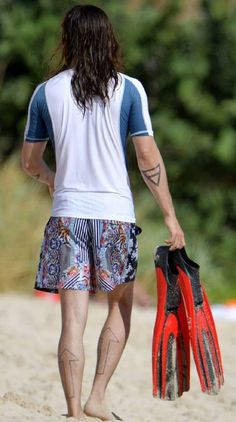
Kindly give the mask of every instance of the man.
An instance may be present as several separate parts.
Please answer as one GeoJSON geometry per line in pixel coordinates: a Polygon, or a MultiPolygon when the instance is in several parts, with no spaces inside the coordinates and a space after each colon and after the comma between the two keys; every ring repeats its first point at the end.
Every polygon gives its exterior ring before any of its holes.
{"type": "Polygon", "coordinates": [[[80,419],[87,415],[97,417],[103,420],[112,420],[112,415],[105,404],[105,393],[107,385],[119,361],[129,334],[134,281],[137,265],[137,239],[140,229],[136,226],[132,195],[126,165],[126,144],[128,133],[132,138],[141,174],[161,208],[170,236],[166,242],[172,250],[183,247],[185,243],[183,232],[177,220],[169,191],[164,164],[154,140],[145,90],[139,81],[120,72],[119,46],[107,15],[98,7],[87,5],[77,5],[67,13],[62,24],[61,51],[61,61],[55,75],[37,87],[30,102],[22,154],[22,165],[27,174],[47,185],[53,197],[51,217],[46,225],[35,286],[36,289],[52,292],[59,292],[61,301],[62,330],[58,348],[58,363],[68,408],[68,415],[80,419]],[[107,292],[109,312],[99,339],[96,371],[90,395],[83,410],[81,404],[81,391],[84,363],[83,335],[87,318],[89,293],[95,293],[98,289],[107,292]],[[56,162],[56,175],[48,167],[42,158],[48,139],[54,144],[56,162]]]}

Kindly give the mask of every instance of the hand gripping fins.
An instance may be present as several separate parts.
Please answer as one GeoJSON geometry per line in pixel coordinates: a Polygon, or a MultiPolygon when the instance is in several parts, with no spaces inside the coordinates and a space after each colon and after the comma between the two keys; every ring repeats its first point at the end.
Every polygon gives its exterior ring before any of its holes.
{"type": "Polygon", "coordinates": [[[155,262],[157,283],[158,299],[157,312],[153,335],[152,356],[153,390],[153,395],[165,400],[174,400],[182,395],[184,391],[189,391],[190,361],[189,337],[186,317],[178,283],[178,273],[169,260],[169,248],[166,246],[161,246],[156,249],[154,258],[155,262]]]}
{"type": "Polygon", "coordinates": [[[179,273],[179,284],[181,292],[185,305],[187,315],[190,339],[194,358],[200,381],[202,391],[208,394],[216,395],[224,382],[222,362],[220,350],[215,326],[212,314],[205,291],[200,282],[199,273],[199,265],[189,259],[184,248],[170,252],[179,273]]]}

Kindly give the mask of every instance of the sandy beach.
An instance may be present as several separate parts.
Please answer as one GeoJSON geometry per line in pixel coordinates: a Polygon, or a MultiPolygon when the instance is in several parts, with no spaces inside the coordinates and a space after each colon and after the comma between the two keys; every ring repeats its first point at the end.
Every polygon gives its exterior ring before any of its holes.
{"type": "MultiPolygon", "coordinates": [[[[0,422],[17,421],[21,422],[32,421],[36,422],[77,421],[73,418],[66,419],[66,405],[58,373],[56,352],[60,328],[60,307],[59,303],[35,297],[4,294],[0,296],[0,363],[1,367],[0,388],[0,422]]],[[[181,422],[207,421],[222,422],[232,422],[236,420],[236,322],[216,320],[222,350],[225,373],[225,384],[219,395],[214,397],[208,396],[201,393],[199,382],[193,364],[191,370],[191,390],[175,402],[163,402],[152,397],[151,387],[151,343],[155,312],[154,308],[141,308],[136,306],[133,311],[131,335],[119,366],[110,384],[107,397],[109,401],[111,409],[126,422],[181,422]]],[[[83,403],[86,399],[93,377],[96,358],[96,342],[106,314],[106,305],[91,301],[85,339],[86,361],[83,390],[83,403]]],[[[98,420],[91,417],[91,421],[98,420]]]]}

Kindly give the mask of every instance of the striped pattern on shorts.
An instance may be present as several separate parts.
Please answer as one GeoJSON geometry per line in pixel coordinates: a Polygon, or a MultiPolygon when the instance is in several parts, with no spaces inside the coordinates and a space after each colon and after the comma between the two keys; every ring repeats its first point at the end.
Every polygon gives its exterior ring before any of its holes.
{"type": "Polygon", "coordinates": [[[98,290],[109,291],[113,290],[116,286],[134,280],[137,271],[138,251],[137,235],[143,230],[134,223],[109,220],[89,219],[66,217],[51,217],[46,225],[44,233],[35,285],[35,289],[56,293],[61,288],[65,289],[84,290],[94,293],[98,290]]]}

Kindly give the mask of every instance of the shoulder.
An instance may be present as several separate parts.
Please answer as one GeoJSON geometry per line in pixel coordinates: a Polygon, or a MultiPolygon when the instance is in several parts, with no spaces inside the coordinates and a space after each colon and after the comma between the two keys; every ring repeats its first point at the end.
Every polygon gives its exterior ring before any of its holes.
{"type": "Polygon", "coordinates": [[[71,80],[73,72],[72,70],[64,70],[53,76],[47,80],[45,81],[44,86],[45,100],[48,104],[50,103],[54,103],[58,101],[62,101],[70,95],[71,91],[70,86],[71,88],[71,80]]]}
{"type": "Polygon", "coordinates": [[[142,83],[139,79],[132,77],[126,74],[121,74],[123,78],[125,85],[131,94],[135,96],[139,95],[144,96],[142,95],[146,95],[145,89],[142,83]]]}
{"type": "Polygon", "coordinates": [[[140,88],[144,89],[142,82],[138,79],[130,76],[126,74],[121,73],[122,76],[124,80],[128,85],[137,88],[135,89],[140,89],[140,88]]]}
{"type": "Polygon", "coordinates": [[[59,83],[66,81],[69,77],[71,80],[71,72],[66,70],[67,71],[63,71],[49,78],[37,85],[32,95],[31,99],[39,100],[42,99],[45,95],[45,91],[50,87],[58,84],[59,83]]]}
{"type": "Polygon", "coordinates": [[[41,105],[45,100],[45,90],[46,82],[44,82],[39,84],[38,84],[35,89],[31,97],[30,104],[30,106],[37,107],[41,105]]]}
{"type": "MultiPolygon", "coordinates": [[[[30,104],[29,104],[31,108],[39,108],[43,106],[47,103],[46,96],[47,98],[47,93],[49,90],[50,96],[53,92],[54,94],[62,92],[62,84],[65,85],[65,81],[71,80],[71,75],[73,74],[69,71],[62,71],[56,75],[44,81],[36,86],[31,97],[30,104]]],[[[63,89],[63,94],[65,92],[63,89]]]]}
{"type": "Polygon", "coordinates": [[[49,87],[56,86],[70,82],[73,74],[73,70],[71,69],[67,69],[65,70],[60,72],[46,80],[45,83],[47,84],[47,88],[49,87]]]}

